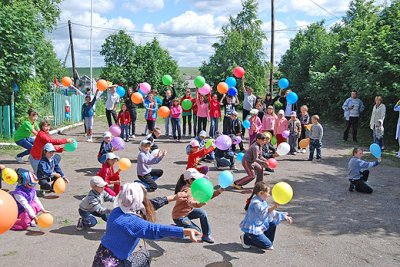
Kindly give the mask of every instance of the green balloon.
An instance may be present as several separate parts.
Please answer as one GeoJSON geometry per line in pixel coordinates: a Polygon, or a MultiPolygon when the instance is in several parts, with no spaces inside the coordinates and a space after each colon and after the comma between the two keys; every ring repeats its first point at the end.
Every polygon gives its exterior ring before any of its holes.
{"type": "Polygon", "coordinates": [[[274,135],[271,139],[270,143],[273,145],[276,145],[277,144],[277,140],[275,136],[274,135]]]}
{"type": "Polygon", "coordinates": [[[185,110],[190,110],[192,108],[192,104],[191,100],[187,99],[185,99],[182,103],[182,108],[185,110]]]}
{"type": "Polygon", "coordinates": [[[71,139],[73,139],[73,143],[69,143],[65,144],[64,149],[64,150],[68,152],[72,152],[76,150],[78,145],[77,141],[73,138],[71,139]]]}
{"type": "Polygon", "coordinates": [[[173,82],[173,78],[169,75],[165,75],[162,77],[162,81],[164,85],[168,86],[173,82]]]}
{"type": "Polygon", "coordinates": [[[211,146],[212,146],[215,140],[213,139],[209,139],[205,144],[205,148],[207,149],[211,146]]]}
{"type": "Polygon", "coordinates": [[[201,203],[205,203],[211,199],[213,195],[214,191],[214,188],[212,184],[208,179],[204,178],[199,178],[194,181],[191,186],[191,192],[194,199],[201,203]]]}
{"type": "Polygon", "coordinates": [[[194,83],[197,88],[201,88],[203,85],[204,87],[205,81],[204,77],[200,76],[197,76],[194,81],[194,83]]]}

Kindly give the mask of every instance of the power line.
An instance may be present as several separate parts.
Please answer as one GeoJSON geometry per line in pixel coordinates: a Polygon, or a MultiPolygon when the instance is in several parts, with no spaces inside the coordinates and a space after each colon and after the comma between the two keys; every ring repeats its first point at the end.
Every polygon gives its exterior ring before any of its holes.
{"type": "Polygon", "coordinates": [[[341,18],[337,16],[333,13],[317,3],[313,0],[308,0],[318,7],[327,13],[334,16],[335,18],[339,19],[341,18]]]}

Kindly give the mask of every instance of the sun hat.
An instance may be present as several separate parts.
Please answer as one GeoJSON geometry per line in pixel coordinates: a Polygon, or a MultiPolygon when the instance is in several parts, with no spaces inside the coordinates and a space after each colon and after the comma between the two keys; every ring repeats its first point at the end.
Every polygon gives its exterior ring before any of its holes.
{"type": "Polygon", "coordinates": [[[109,159],[118,159],[118,160],[121,158],[113,153],[109,152],[110,153],[106,153],[106,157],[107,161],[109,159]]]}
{"type": "Polygon", "coordinates": [[[201,132],[200,130],[199,136],[202,137],[206,137],[207,135],[207,134],[203,129],[201,132]]]}
{"type": "Polygon", "coordinates": [[[90,181],[90,186],[92,187],[96,186],[101,187],[103,187],[107,185],[107,181],[106,183],[103,178],[99,176],[93,176],[90,181]]]}
{"type": "Polygon", "coordinates": [[[103,133],[103,138],[109,137],[113,137],[112,136],[111,132],[108,131],[103,133]]]}
{"type": "Polygon", "coordinates": [[[197,140],[193,140],[190,142],[190,146],[193,147],[200,147],[200,145],[198,141],[197,140]]]}
{"type": "Polygon", "coordinates": [[[186,180],[202,178],[205,176],[196,169],[194,168],[190,168],[186,170],[183,175],[184,175],[184,179],[186,180]]]}

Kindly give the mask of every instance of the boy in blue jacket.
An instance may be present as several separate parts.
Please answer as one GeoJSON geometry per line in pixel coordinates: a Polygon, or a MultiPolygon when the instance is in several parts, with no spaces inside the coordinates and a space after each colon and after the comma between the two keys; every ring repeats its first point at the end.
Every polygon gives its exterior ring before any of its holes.
{"type": "Polygon", "coordinates": [[[84,121],[85,128],[86,130],[87,142],[93,142],[92,139],[92,132],[94,120],[93,118],[94,114],[94,107],[96,100],[97,96],[97,92],[92,101],[90,95],[86,95],[85,98],[85,102],[82,106],[82,117],[84,121]]]}

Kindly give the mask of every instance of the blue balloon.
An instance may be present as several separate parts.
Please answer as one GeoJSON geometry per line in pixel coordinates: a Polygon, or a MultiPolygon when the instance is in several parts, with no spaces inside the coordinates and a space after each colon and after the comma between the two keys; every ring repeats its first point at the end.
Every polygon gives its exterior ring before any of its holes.
{"type": "Polygon", "coordinates": [[[279,88],[284,89],[288,88],[289,86],[289,80],[285,78],[281,78],[278,82],[278,84],[279,88]]]}
{"type": "Polygon", "coordinates": [[[370,145],[370,148],[369,148],[372,155],[377,158],[380,158],[382,153],[381,149],[379,145],[375,143],[374,143],[370,145]]]}
{"type": "Polygon", "coordinates": [[[226,188],[231,185],[232,185],[233,181],[233,175],[230,171],[224,170],[226,171],[221,172],[218,178],[219,184],[222,188],[226,188]]]}
{"type": "Polygon", "coordinates": [[[238,92],[236,88],[234,87],[232,87],[228,89],[228,95],[234,97],[232,96],[236,96],[238,92]]]}
{"type": "Polygon", "coordinates": [[[238,153],[236,159],[241,162],[244,156],[244,153],[238,153]]]}
{"type": "Polygon", "coordinates": [[[245,122],[244,120],[242,125],[245,129],[249,129],[250,127],[250,121],[249,120],[245,120],[245,122]]]}
{"type": "Polygon", "coordinates": [[[139,88],[138,92],[143,96],[145,96],[145,92],[144,94],[139,88]]]}
{"type": "Polygon", "coordinates": [[[125,94],[125,90],[122,86],[118,86],[116,90],[116,93],[121,97],[123,97],[125,94]]]}
{"type": "Polygon", "coordinates": [[[286,97],[287,102],[291,104],[295,104],[298,100],[298,95],[294,92],[290,92],[286,97]]]}
{"type": "Polygon", "coordinates": [[[226,82],[229,88],[235,87],[236,85],[236,79],[233,77],[228,77],[225,82],[226,82]]]}

